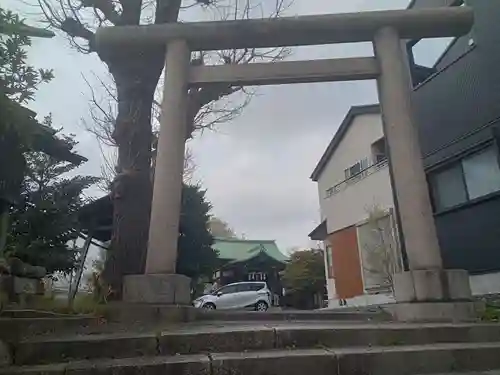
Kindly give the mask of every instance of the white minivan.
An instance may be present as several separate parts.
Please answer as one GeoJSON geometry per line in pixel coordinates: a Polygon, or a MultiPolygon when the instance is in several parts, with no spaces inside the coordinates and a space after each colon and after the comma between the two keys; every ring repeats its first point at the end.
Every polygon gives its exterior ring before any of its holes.
{"type": "Polygon", "coordinates": [[[192,302],[195,307],[209,310],[238,309],[251,309],[257,311],[266,311],[271,305],[271,293],[265,282],[240,282],[226,285],[209,294],[200,297],[192,302]]]}

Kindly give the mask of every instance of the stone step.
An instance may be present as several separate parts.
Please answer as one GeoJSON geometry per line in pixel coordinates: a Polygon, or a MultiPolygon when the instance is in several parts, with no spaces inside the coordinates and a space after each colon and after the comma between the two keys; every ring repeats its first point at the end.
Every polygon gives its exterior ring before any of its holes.
{"type": "Polygon", "coordinates": [[[0,312],[0,318],[32,318],[55,317],[67,317],[70,315],[66,314],[56,313],[55,312],[39,310],[27,309],[7,309],[0,312]]]}
{"type": "Polygon", "coordinates": [[[500,324],[425,324],[371,323],[329,324],[322,322],[270,322],[262,324],[248,322],[244,324],[225,323],[209,325],[190,324],[152,333],[122,333],[81,335],[66,337],[35,337],[12,344],[15,364],[21,365],[51,363],[82,359],[105,358],[120,358],[144,356],[229,352],[240,352],[282,349],[319,348],[334,348],[362,346],[389,346],[446,343],[489,342],[500,341],[500,324]]]}
{"type": "Polygon", "coordinates": [[[346,321],[386,321],[391,320],[391,316],[383,311],[344,311],[334,310],[292,311],[269,311],[265,312],[243,311],[208,311],[201,309],[197,309],[195,319],[199,321],[208,321],[212,320],[219,321],[282,321],[307,320],[346,321]]]}
{"type": "Polygon", "coordinates": [[[100,323],[100,319],[98,318],[87,316],[58,316],[56,317],[17,318],[4,317],[0,317],[0,339],[11,341],[19,339],[28,336],[43,334],[63,332],[71,332],[85,327],[96,326],[100,323]]]}
{"type": "Polygon", "coordinates": [[[239,311],[223,310],[209,311],[188,306],[156,305],[129,304],[119,303],[111,303],[106,306],[106,316],[109,321],[132,322],[150,322],[152,321],[163,322],[167,321],[174,322],[207,321],[281,321],[304,320],[349,321],[386,321],[391,320],[391,316],[381,309],[377,309],[356,311],[332,310],[314,310],[310,311],[290,310],[260,312],[250,311],[239,311]]]}
{"type": "Polygon", "coordinates": [[[462,371],[486,371],[500,368],[500,343],[455,343],[415,346],[375,347],[328,349],[276,350],[272,351],[164,356],[111,359],[88,360],[46,365],[0,368],[0,374],[87,374],[91,373],[106,374],[179,374],[202,375],[226,375],[230,374],[247,375],[302,375],[306,374],[323,375],[347,375],[358,374],[381,375],[406,375],[442,373],[454,373],[462,371]]]}

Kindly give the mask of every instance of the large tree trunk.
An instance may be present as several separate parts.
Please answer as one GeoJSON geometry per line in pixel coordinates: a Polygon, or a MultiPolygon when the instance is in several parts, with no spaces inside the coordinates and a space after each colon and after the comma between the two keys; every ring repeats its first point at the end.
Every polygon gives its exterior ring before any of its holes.
{"type": "Polygon", "coordinates": [[[144,272],[148,236],[152,191],[152,185],[150,176],[152,132],[151,123],[151,111],[154,93],[163,65],[164,50],[151,53],[135,51],[127,51],[126,56],[115,56],[106,62],[115,80],[118,97],[118,113],[113,136],[118,146],[118,154],[117,176],[112,186],[113,208],[113,229],[110,250],[104,272],[104,279],[111,288],[113,300],[121,298],[123,276],[131,274],[140,274],[144,272]]]}

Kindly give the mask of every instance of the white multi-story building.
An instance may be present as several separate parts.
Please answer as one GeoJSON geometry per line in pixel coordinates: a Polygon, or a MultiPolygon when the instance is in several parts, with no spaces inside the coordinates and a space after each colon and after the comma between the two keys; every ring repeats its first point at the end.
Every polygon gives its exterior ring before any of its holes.
{"type": "Polygon", "coordinates": [[[329,298],[329,305],[338,305],[338,300],[346,300],[350,305],[357,304],[377,303],[391,300],[391,292],[389,271],[400,268],[400,259],[393,216],[394,206],[380,110],[379,105],[353,106],[343,121],[312,174],[311,178],[318,183],[318,190],[322,223],[311,234],[312,239],[325,241],[325,261],[328,278],[327,286],[329,298]]]}
{"type": "MultiPolygon", "coordinates": [[[[402,270],[403,264],[403,256],[400,248],[392,186],[386,152],[381,113],[379,105],[366,105],[351,108],[324,153],[310,178],[317,183],[321,216],[321,223],[310,235],[311,239],[324,241],[325,247],[325,261],[329,307],[335,307],[341,305],[355,306],[393,302],[392,283],[392,275],[402,270]]],[[[499,273],[471,275],[470,279],[473,295],[498,293],[500,289],[498,285],[499,273]]]]}

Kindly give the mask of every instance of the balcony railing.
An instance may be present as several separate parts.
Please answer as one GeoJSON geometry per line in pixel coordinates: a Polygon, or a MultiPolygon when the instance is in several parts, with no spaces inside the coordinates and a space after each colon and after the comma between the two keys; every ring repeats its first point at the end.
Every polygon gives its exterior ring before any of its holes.
{"type": "Polygon", "coordinates": [[[388,165],[387,159],[371,165],[358,173],[326,190],[326,195],[325,199],[326,199],[344,190],[349,186],[355,184],[360,181],[374,173],[382,169],[388,165]]]}

